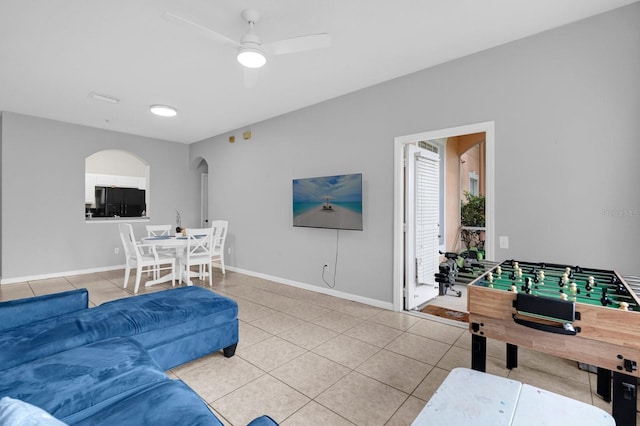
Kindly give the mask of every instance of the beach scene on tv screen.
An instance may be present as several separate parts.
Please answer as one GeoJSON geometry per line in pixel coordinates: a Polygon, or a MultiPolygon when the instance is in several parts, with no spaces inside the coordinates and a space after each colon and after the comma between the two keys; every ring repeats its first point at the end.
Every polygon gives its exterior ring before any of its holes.
{"type": "Polygon", "coordinates": [[[362,174],[357,174],[300,179],[293,180],[293,226],[358,230],[362,230],[362,174]]]}

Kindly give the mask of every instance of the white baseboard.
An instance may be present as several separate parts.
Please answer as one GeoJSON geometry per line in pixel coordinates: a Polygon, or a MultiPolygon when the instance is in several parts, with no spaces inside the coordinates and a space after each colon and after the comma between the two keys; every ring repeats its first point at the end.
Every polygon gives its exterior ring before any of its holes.
{"type": "Polygon", "coordinates": [[[0,279],[0,285],[20,283],[29,281],[33,281],[46,279],[57,278],[68,276],[81,275],[100,272],[104,272],[121,269],[125,268],[125,264],[113,266],[89,269],[81,270],[69,271],[53,273],[38,275],[24,276],[12,278],[4,278],[0,279]]]}
{"type": "MultiPolygon", "coordinates": [[[[321,287],[265,274],[239,268],[229,266],[225,266],[225,270],[241,273],[246,275],[264,279],[291,286],[332,296],[365,304],[389,310],[393,310],[393,304],[391,303],[343,292],[328,288],[321,287]]],[[[125,264],[112,266],[81,270],[69,271],[38,275],[26,276],[4,279],[0,279],[0,285],[11,284],[69,276],[111,271],[125,268],[125,264]]]]}
{"type": "Polygon", "coordinates": [[[255,277],[264,279],[291,286],[332,296],[365,304],[389,310],[393,310],[393,304],[390,302],[385,302],[378,300],[343,292],[328,288],[321,287],[291,280],[284,278],[269,275],[230,266],[225,266],[226,269],[232,271],[255,277]]]}

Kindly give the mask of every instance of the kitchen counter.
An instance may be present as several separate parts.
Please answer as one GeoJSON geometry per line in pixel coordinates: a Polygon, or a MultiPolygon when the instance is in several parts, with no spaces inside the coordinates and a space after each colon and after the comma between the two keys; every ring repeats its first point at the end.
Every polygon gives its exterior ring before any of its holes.
{"type": "Polygon", "coordinates": [[[150,217],[99,217],[85,218],[85,223],[127,223],[146,222],[150,222],[150,217]]]}

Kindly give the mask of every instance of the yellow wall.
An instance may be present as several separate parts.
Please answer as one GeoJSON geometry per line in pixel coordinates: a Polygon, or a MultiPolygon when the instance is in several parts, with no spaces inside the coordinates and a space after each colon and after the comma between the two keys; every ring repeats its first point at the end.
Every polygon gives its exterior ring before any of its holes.
{"type": "Polygon", "coordinates": [[[446,173],[446,204],[445,208],[446,222],[445,238],[447,251],[457,251],[458,231],[460,220],[460,200],[459,191],[460,183],[459,179],[460,173],[460,164],[458,152],[458,137],[453,137],[447,139],[446,148],[446,163],[445,167],[446,173]]]}
{"type": "Polygon", "coordinates": [[[464,178],[462,181],[462,186],[460,194],[461,199],[464,199],[463,191],[468,191],[469,187],[468,176],[470,171],[474,171],[479,177],[479,194],[485,195],[485,140],[486,136],[485,133],[476,133],[458,137],[458,154],[465,162],[461,166],[461,174],[464,178]]]}

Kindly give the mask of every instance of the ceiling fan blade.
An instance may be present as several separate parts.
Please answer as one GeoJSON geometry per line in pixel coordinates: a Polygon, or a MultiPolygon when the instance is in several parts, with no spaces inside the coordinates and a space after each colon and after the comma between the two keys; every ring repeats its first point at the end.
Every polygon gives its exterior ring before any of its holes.
{"type": "Polygon", "coordinates": [[[244,82],[245,88],[249,88],[247,89],[253,88],[256,86],[259,74],[259,69],[255,68],[251,68],[243,67],[244,71],[244,82]]]}
{"type": "Polygon", "coordinates": [[[211,39],[218,42],[231,45],[236,47],[241,46],[239,42],[235,41],[230,38],[211,29],[192,21],[167,11],[165,11],[162,16],[168,20],[179,24],[188,26],[197,30],[202,34],[211,39]]]}
{"type": "Polygon", "coordinates": [[[262,47],[268,52],[275,55],[287,54],[322,48],[330,46],[331,40],[328,33],[320,33],[316,34],[313,34],[277,41],[265,44],[262,47]]]}

